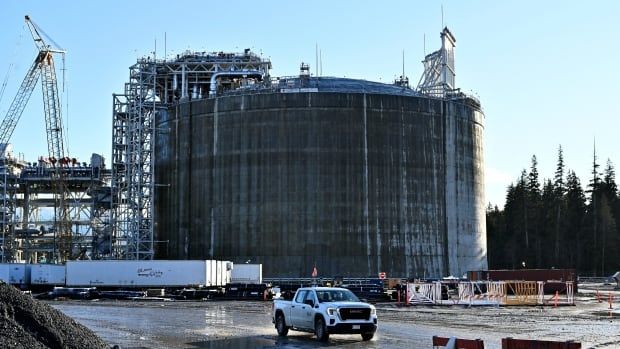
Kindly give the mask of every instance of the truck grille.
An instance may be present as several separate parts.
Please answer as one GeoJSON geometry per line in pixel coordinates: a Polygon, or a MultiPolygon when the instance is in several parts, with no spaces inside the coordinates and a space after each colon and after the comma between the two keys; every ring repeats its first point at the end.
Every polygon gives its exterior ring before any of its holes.
{"type": "Polygon", "coordinates": [[[341,319],[344,320],[348,320],[352,319],[359,320],[368,320],[370,316],[370,309],[368,308],[340,308],[339,310],[341,319]]]}

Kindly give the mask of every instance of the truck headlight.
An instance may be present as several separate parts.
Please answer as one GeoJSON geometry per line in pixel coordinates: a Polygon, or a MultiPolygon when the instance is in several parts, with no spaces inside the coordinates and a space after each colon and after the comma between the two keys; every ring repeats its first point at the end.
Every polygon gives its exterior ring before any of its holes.
{"type": "Polygon", "coordinates": [[[328,315],[333,316],[335,316],[337,312],[337,309],[335,308],[327,308],[327,311],[328,315]]]}
{"type": "Polygon", "coordinates": [[[371,308],[370,313],[371,316],[376,316],[376,308],[371,308]]]}

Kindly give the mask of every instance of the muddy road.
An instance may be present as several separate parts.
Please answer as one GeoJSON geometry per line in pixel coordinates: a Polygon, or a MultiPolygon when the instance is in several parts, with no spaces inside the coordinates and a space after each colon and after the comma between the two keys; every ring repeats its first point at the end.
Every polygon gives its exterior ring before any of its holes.
{"type": "Polygon", "coordinates": [[[616,303],[610,312],[608,303],[600,303],[591,295],[583,295],[577,298],[577,306],[554,307],[487,307],[431,306],[398,307],[393,304],[378,304],[379,328],[375,337],[370,342],[362,342],[360,335],[332,335],[328,343],[318,343],[311,334],[292,331],[284,339],[277,336],[270,317],[271,302],[237,301],[176,302],[87,301],[65,301],[49,302],[55,307],[93,330],[110,344],[117,344],[124,348],[310,348],[327,347],[350,348],[431,348],[431,337],[435,335],[483,339],[487,348],[500,348],[501,338],[507,337],[552,340],[572,340],[582,342],[582,348],[620,348],[620,312],[616,309],[620,304],[616,303]]]}

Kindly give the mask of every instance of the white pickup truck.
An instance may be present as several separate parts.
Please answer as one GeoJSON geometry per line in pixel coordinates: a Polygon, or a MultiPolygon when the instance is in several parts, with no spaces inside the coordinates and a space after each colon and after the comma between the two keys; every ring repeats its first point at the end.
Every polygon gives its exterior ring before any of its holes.
{"type": "Polygon", "coordinates": [[[279,336],[287,336],[289,329],[314,333],[319,341],[327,341],[330,334],[361,334],[363,341],[372,339],[377,328],[377,321],[376,308],[372,305],[362,302],[348,289],[331,287],[307,287],[298,289],[292,301],[274,299],[272,319],[279,336]]]}

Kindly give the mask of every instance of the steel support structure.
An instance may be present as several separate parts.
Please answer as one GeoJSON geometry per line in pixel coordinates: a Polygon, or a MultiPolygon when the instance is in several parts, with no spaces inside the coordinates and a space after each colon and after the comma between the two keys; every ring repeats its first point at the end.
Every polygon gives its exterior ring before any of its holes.
{"type": "Polygon", "coordinates": [[[125,93],[121,95],[113,95],[113,137],[112,160],[112,217],[113,237],[110,241],[114,259],[153,259],[154,253],[153,224],[153,145],[152,141],[155,115],[162,106],[155,97],[156,64],[144,58],[130,68],[130,80],[125,85],[125,93]]]}
{"type": "Polygon", "coordinates": [[[455,44],[456,40],[448,28],[444,28],[440,35],[442,42],[442,48],[425,56],[425,58],[422,62],[424,66],[424,70],[417,87],[418,91],[427,95],[442,98],[455,91],[455,75],[454,54],[455,44]]]}
{"type": "Polygon", "coordinates": [[[3,158],[0,161],[0,187],[2,198],[2,205],[0,213],[1,248],[0,250],[2,263],[11,262],[15,261],[15,223],[17,207],[16,199],[18,184],[18,175],[15,171],[16,164],[11,159],[3,158]]]}
{"type": "Polygon", "coordinates": [[[194,52],[188,51],[172,60],[159,60],[148,58],[142,58],[129,68],[130,72],[129,81],[125,84],[124,93],[113,95],[112,168],[112,200],[111,221],[112,237],[109,242],[113,259],[150,259],[154,257],[155,236],[154,225],[155,220],[154,199],[156,187],[169,187],[171,183],[156,183],[154,177],[154,147],[156,134],[168,131],[155,129],[155,120],[158,115],[166,113],[170,105],[214,96],[220,90],[235,89],[268,77],[271,64],[247,49],[242,53],[194,52]]]}
{"type": "Polygon", "coordinates": [[[57,190],[55,178],[59,170],[48,162],[40,160],[38,164],[22,167],[16,181],[17,186],[15,199],[17,216],[21,216],[21,221],[13,223],[14,238],[12,249],[15,255],[15,260],[33,263],[40,262],[58,262],[64,260],[90,258],[96,259],[107,258],[95,247],[94,242],[100,231],[99,227],[109,225],[109,197],[107,206],[100,203],[106,198],[96,194],[102,192],[109,192],[110,171],[98,166],[89,166],[76,164],[61,167],[61,175],[65,184],[66,192],[64,204],[67,224],[66,233],[71,239],[63,239],[57,228],[55,211],[57,213],[57,190]],[[102,205],[106,210],[101,210],[102,205]]]}

